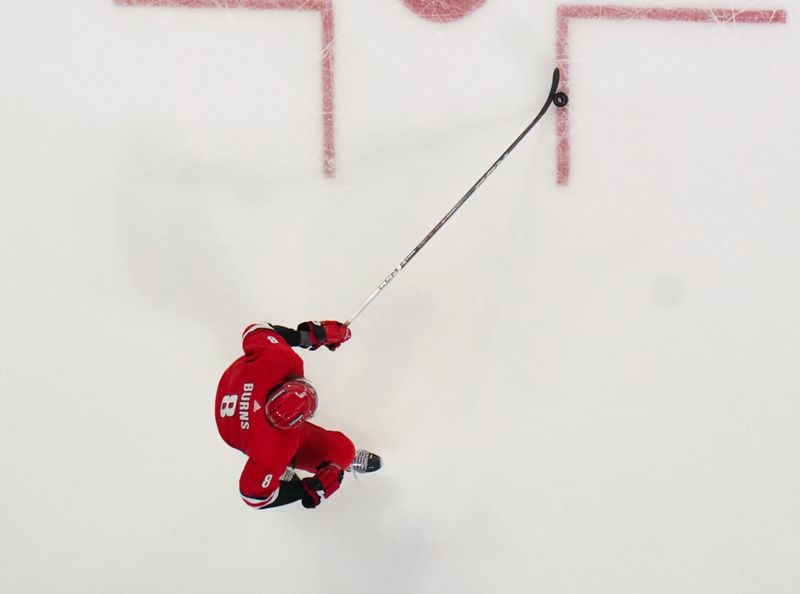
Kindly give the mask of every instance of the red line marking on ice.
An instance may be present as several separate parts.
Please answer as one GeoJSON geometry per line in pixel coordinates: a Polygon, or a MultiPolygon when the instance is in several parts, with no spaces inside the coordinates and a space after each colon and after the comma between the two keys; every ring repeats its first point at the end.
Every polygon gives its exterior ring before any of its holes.
{"type": "Polygon", "coordinates": [[[323,172],[326,177],[335,177],[335,116],[334,93],[334,25],[332,0],[226,0],[222,1],[218,0],[115,0],[116,5],[125,6],[186,8],[232,8],[319,11],[321,16],[322,28],[321,72],[322,90],[323,145],[323,172]]]}
{"type": "Polygon", "coordinates": [[[412,11],[419,16],[428,20],[440,23],[444,23],[456,20],[464,17],[470,14],[486,2],[486,0],[402,0],[405,5],[412,11]]]}
{"type": "MultiPolygon", "coordinates": [[[[556,49],[557,63],[561,73],[560,90],[569,94],[569,19],[606,20],[641,20],[725,24],[785,24],[787,17],[786,10],[753,10],[639,7],[628,7],[604,5],[561,5],[557,10],[556,49]]],[[[570,106],[558,110],[557,125],[558,144],[557,155],[557,180],[559,184],[567,184],[570,171],[570,151],[569,122],[570,106]]]]}

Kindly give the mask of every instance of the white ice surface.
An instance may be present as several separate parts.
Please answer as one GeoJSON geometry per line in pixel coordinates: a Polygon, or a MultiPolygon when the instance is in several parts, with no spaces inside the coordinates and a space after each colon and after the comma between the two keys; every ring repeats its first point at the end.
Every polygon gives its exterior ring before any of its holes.
{"type": "Polygon", "coordinates": [[[550,113],[469,202],[353,325],[354,339],[339,351],[306,353],[307,373],[323,394],[317,421],[384,455],[386,466],[378,475],[347,479],[340,492],[316,510],[249,511],[236,491],[243,458],[217,437],[211,408],[218,375],[238,353],[240,331],[247,322],[347,318],[526,125],[543,100],[554,59],[556,2],[490,0],[470,17],[447,24],[423,21],[397,0],[335,1],[336,178],[321,175],[320,16],[314,12],[127,8],[103,1],[6,2],[0,13],[0,388],[0,592],[101,594],[303,593],[796,594],[800,589],[800,348],[800,30],[800,1],[695,2],[689,6],[788,10],[787,25],[692,25],[668,23],[573,23],[571,30],[572,175],[568,186],[555,184],[555,115],[550,113]]]}

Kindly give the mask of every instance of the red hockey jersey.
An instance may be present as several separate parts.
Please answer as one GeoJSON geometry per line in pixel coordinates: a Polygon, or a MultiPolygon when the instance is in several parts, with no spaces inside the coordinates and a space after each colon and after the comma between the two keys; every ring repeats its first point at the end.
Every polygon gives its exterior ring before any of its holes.
{"type": "Polygon", "coordinates": [[[285,431],[276,429],[269,424],[263,411],[268,393],[276,386],[290,379],[304,377],[303,361],[271,326],[254,324],[247,327],[243,334],[243,355],[231,364],[220,380],[215,401],[215,418],[219,433],[227,444],[245,453],[249,459],[240,478],[240,491],[245,503],[254,508],[264,508],[278,497],[279,480],[297,451],[300,433],[297,429],[285,431]]]}

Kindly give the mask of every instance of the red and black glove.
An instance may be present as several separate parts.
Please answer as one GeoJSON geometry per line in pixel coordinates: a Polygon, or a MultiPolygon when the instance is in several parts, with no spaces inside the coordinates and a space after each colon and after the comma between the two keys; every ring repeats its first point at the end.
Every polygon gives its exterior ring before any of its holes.
{"type": "Polygon", "coordinates": [[[299,324],[297,329],[301,334],[301,346],[310,347],[310,350],[315,350],[321,346],[325,346],[331,351],[335,350],[343,343],[350,339],[351,332],[347,325],[337,321],[327,320],[320,322],[314,322],[310,321],[299,324]]]}
{"type": "Polygon", "coordinates": [[[309,477],[302,480],[302,486],[305,493],[302,499],[303,506],[307,508],[315,508],[321,501],[321,497],[324,493],[326,499],[330,497],[340,487],[344,474],[343,470],[336,464],[329,462],[325,462],[319,466],[317,472],[313,477],[309,477]]]}

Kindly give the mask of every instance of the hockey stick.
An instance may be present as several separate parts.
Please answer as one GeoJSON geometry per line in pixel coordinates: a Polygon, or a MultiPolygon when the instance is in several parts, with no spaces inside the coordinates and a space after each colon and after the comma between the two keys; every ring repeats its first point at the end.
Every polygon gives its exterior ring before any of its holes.
{"type": "Polygon", "coordinates": [[[422,240],[381,283],[378,287],[344,324],[349,326],[376,297],[401,271],[472,195],[494,171],[499,165],[513,150],[543,116],[547,111],[552,103],[559,107],[564,107],[568,101],[567,94],[556,92],[561,74],[557,67],[553,73],[551,87],[546,102],[538,114],[506,150],[450,210],[422,240]]]}

